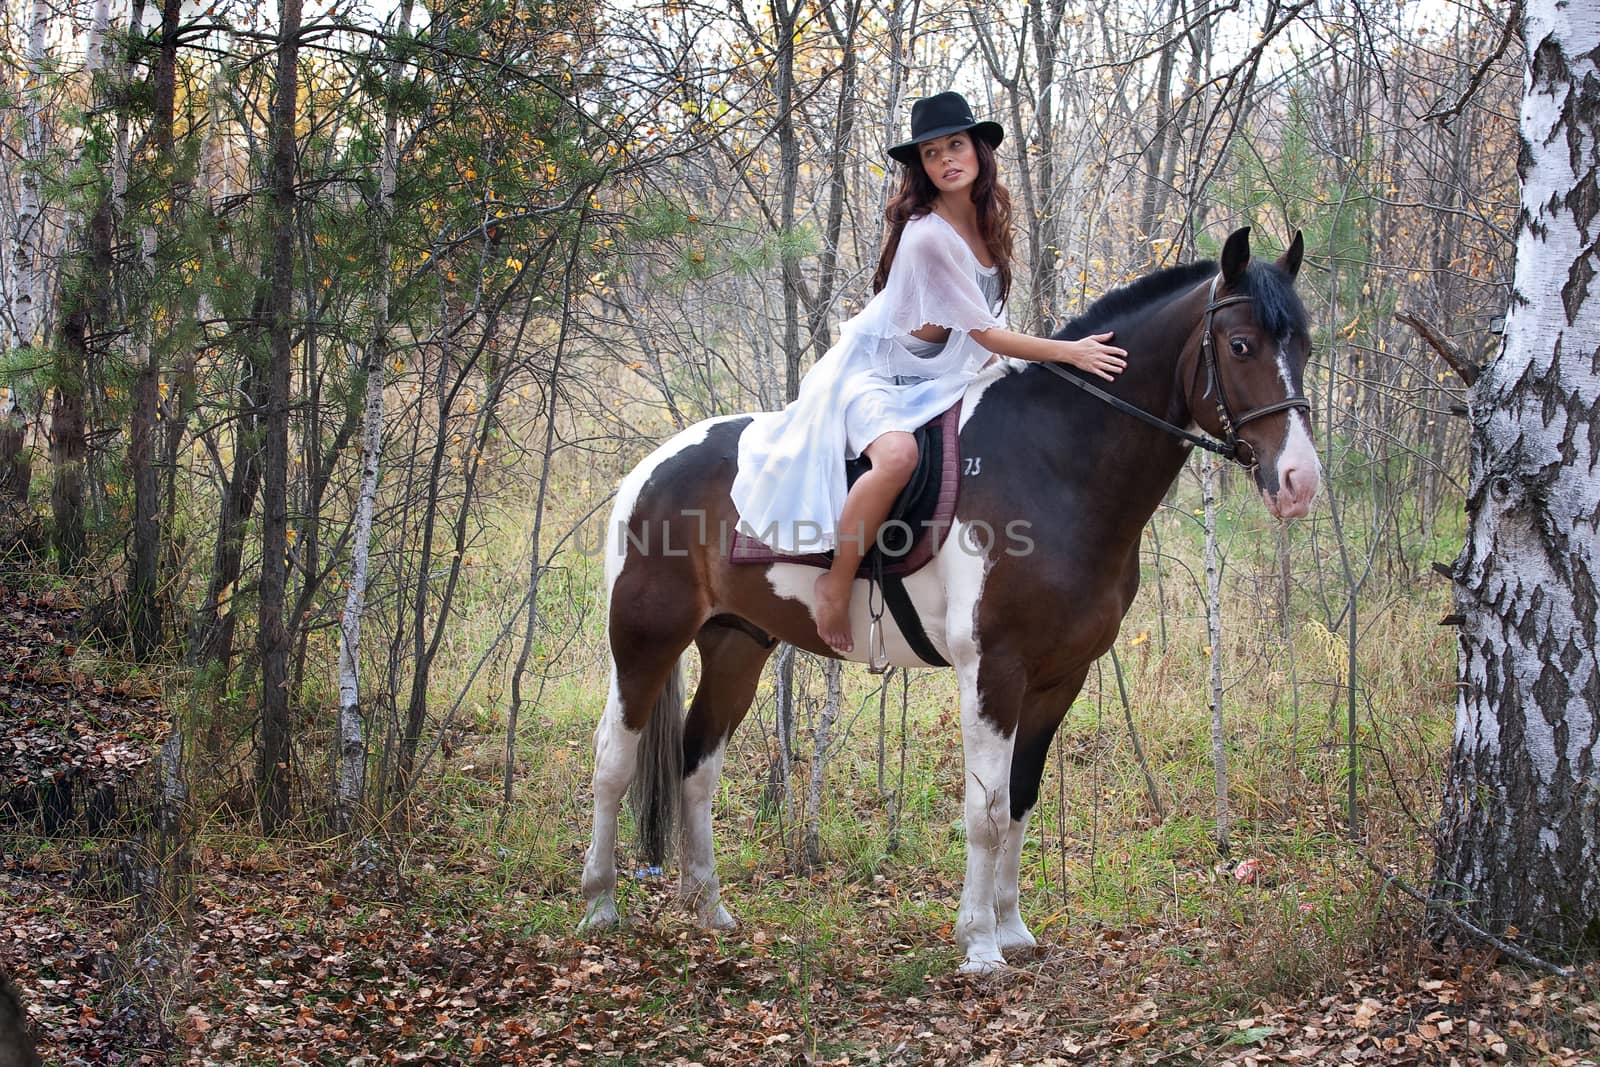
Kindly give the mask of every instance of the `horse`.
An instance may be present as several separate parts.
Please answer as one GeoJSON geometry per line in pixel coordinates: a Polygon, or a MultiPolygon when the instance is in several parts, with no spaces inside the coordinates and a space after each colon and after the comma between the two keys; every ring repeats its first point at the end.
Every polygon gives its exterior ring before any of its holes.
{"type": "MultiPolygon", "coordinates": [[[[1303,516],[1315,498],[1320,474],[1302,382],[1310,345],[1306,312],[1293,287],[1305,249],[1299,232],[1276,263],[1252,262],[1248,227],[1230,234],[1219,258],[1160,270],[1099,299],[1055,336],[1071,338],[1110,330],[1129,354],[1125,372],[1101,389],[1056,365],[1003,360],[981,370],[965,393],[958,428],[963,470],[955,519],[930,564],[903,579],[930,643],[957,671],[965,771],[966,876],[954,930],[965,973],[1002,967],[1005,953],[1037,946],[1019,907],[1019,861],[1050,743],[1093,663],[1111,647],[1138,586],[1141,533],[1197,443],[1232,457],[1252,472],[1266,509],[1280,521],[1303,516]],[[998,536],[1021,521],[1022,538],[998,536]]],[[[611,669],[608,697],[595,734],[592,836],[583,868],[584,931],[615,925],[616,837],[620,801],[633,779],[642,839],[659,865],[681,810],[679,896],[699,924],[711,930],[737,926],[721,899],[713,848],[711,809],[727,743],[753,701],[761,671],[779,638],[816,655],[861,661],[868,656],[869,582],[857,579],[850,613],[856,650],[842,657],[819,639],[811,607],[815,569],[797,564],[735,565],[728,562],[727,531],[739,525],[729,495],[747,414],[698,422],[664,442],[621,480],[604,548],[611,669]],[[701,678],[685,715],[680,658],[693,641],[701,658],[701,678]]],[[[927,667],[888,619],[883,644],[895,665],[927,667]]]]}

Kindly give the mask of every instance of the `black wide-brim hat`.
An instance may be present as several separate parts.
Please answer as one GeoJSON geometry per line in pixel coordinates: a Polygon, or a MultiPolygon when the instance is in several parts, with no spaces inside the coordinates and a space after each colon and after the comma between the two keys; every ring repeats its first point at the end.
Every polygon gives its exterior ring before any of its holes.
{"type": "Polygon", "coordinates": [[[911,113],[911,136],[908,141],[885,148],[891,158],[908,165],[914,165],[918,160],[917,146],[929,140],[969,130],[992,146],[1000,145],[1004,135],[1003,128],[997,122],[976,120],[968,103],[960,93],[948,91],[914,101],[911,113]]]}

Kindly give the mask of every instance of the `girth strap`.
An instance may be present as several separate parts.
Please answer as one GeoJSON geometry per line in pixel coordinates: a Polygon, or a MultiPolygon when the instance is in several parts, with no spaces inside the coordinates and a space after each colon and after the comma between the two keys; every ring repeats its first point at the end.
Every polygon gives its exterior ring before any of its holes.
{"type": "Polygon", "coordinates": [[[882,613],[886,605],[912,651],[929,666],[947,667],[951,666],[932,645],[900,575],[886,575],[881,553],[876,553],[872,560],[868,591],[868,608],[871,619],[867,642],[867,663],[870,674],[883,674],[889,669],[889,663],[882,636],[882,613]],[[875,587],[880,595],[875,599],[872,594],[875,587]]]}
{"type": "Polygon", "coordinates": [[[933,646],[929,639],[902,579],[897,576],[880,577],[883,600],[911,649],[920,659],[932,666],[946,667],[950,665],[933,646]]]}

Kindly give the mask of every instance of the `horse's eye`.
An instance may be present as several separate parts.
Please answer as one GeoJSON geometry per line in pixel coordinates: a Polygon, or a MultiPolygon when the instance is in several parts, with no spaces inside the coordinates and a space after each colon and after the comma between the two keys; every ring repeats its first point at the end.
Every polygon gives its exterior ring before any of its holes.
{"type": "Polygon", "coordinates": [[[1235,357],[1243,358],[1249,354],[1248,344],[1244,340],[1236,338],[1230,341],[1230,350],[1235,357]]]}

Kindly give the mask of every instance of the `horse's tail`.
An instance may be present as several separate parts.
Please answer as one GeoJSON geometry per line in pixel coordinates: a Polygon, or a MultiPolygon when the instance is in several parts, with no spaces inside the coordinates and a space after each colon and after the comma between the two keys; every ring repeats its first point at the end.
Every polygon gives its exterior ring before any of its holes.
{"type": "Polygon", "coordinates": [[[684,692],[683,662],[680,656],[655,702],[640,739],[630,797],[642,851],[649,864],[663,868],[673,847],[683,782],[683,714],[684,692]]]}

